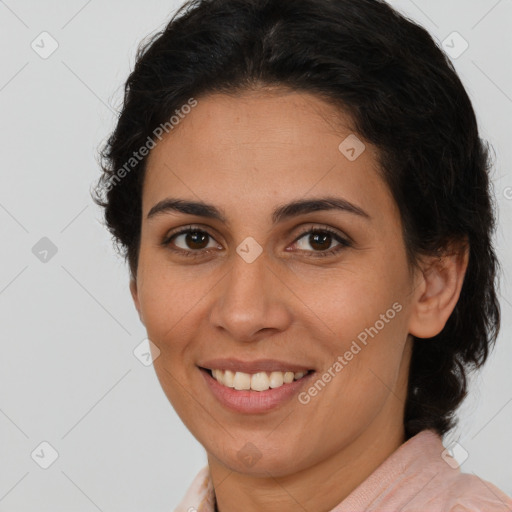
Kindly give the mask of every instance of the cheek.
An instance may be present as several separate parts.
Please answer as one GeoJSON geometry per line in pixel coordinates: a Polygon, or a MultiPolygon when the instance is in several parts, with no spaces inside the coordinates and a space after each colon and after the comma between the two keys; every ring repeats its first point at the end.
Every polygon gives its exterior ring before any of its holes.
{"type": "MultiPolygon", "coordinates": [[[[357,434],[364,425],[369,425],[380,413],[389,401],[401,403],[396,397],[401,394],[399,390],[406,337],[404,332],[403,309],[398,312],[392,309],[377,310],[383,313],[388,323],[378,317],[371,322],[366,322],[364,315],[341,317],[338,330],[341,334],[328,347],[324,345],[325,352],[330,354],[318,378],[330,381],[324,386],[312,382],[312,388],[307,389],[303,401],[319,411],[318,416],[324,427],[345,434],[335,439],[342,444],[357,434]],[[326,405],[335,403],[337,408],[329,409],[329,418],[323,415],[322,410],[326,405]],[[386,310],[391,312],[386,317],[386,310]]],[[[320,444],[324,444],[325,440],[319,440],[320,444]]]]}
{"type": "Polygon", "coordinates": [[[326,354],[330,354],[326,362],[326,368],[332,367],[338,360],[338,371],[334,368],[340,388],[350,389],[352,394],[344,399],[354,407],[365,393],[370,393],[364,400],[368,405],[373,399],[377,401],[386,395],[386,386],[393,388],[398,376],[407,337],[407,314],[408,308],[407,297],[408,275],[402,262],[381,258],[381,261],[375,260],[360,272],[345,272],[332,279],[328,293],[315,292],[316,298],[316,311],[320,312],[320,324],[327,325],[329,329],[322,328],[322,332],[330,333],[325,337],[319,337],[318,342],[326,354]]]}
{"type": "Polygon", "coordinates": [[[211,302],[207,299],[219,277],[210,272],[210,279],[206,274],[202,276],[195,272],[192,266],[187,269],[179,269],[173,268],[168,265],[155,263],[147,265],[138,294],[148,338],[154,342],[160,350],[160,357],[155,363],[155,370],[162,366],[184,378],[186,373],[190,372],[193,366],[193,349],[198,341],[198,333],[201,325],[208,319],[211,302]]]}
{"type": "Polygon", "coordinates": [[[187,316],[199,299],[201,288],[196,280],[181,282],[179,272],[173,272],[166,266],[154,261],[149,262],[141,257],[140,267],[140,274],[138,288],[138,296],[142,313],[149,338],[160,344],[164,343],[167,338],[174,336],[187,316]]]}
{"type": "Polygon", "coordinates": [[[372,326],[378,321],[380,327],[382,314],[387,326],[397,315],[396,309],[403,309],[406,288],[403,274],[387,266],[374,264],[371,268],[369,265],[358,271],[341,270],[332,273],[322,287],[310,287],[308,303],[318,316],[341,341],[357,337],[359,333],[372,326]],[[393,308],[394,303],[400,304],[393,308]]]}

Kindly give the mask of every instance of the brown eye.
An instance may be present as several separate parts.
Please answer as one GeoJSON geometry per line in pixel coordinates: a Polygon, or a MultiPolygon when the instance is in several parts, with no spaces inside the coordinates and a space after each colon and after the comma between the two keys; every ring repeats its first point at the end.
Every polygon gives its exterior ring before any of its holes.
{"type": "Polygon", "coordinates": [[[349,241],[345,239],[337,233],[328,229],[323,229],[315,228],[307,231],[300,236],[295,242],[300,250],[312,253],[316,256],[324,256],[334,254],[351,245],[349,241]],[[333,242],[337,242],[337,245],[332,246],[333,242]],[[314,250],[308,250],[308,245],[313,249],[314,250]]]}
{"type": "Polygon", "coordinates": [[[218,246],[213,237],[203,230],[189,228],[168,236],[163,242],[164,246],[172,245],[185,253],[188,252],[199,252],[206,249],[217,248],[218,246]]]}
{"type": "Polygon", "coordinates": [[[184,234],[184,243],[191,249],[203,249],[207,247],[209,235],[207,233],[199,231],[190,231],[184,234]]]}
{"type": "Polygon", "coordinates": [[[332,241],[333,236],[327,233],[323,234],[315,233],[309,234],[308,243],[314,248],[318,250],[326,250],[330,248],[332,241]]]}

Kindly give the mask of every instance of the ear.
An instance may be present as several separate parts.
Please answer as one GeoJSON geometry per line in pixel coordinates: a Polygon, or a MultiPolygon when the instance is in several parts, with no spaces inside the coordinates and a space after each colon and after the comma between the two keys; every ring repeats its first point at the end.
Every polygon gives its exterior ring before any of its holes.
{"type": "Polygon", "coordinates": [[[137,282],[135,278],[130,278],[130,282],[129,286],[133,301],[139,315],[141,322],[142,322],[144,326],[145,324],[141,311],[140,304],[138,296],[137,282]]]}
{"type": "Polygon", "coordinates": [[[415,289],[415,296],[411,306],[411,313],[409,323],[409,333],[419,338],[432,338],[441,332],[454,309],[459,298],[469,258],[469,248],[466,240],[450,247],[441,257],[428,257],[421,262],[415,289]]]}

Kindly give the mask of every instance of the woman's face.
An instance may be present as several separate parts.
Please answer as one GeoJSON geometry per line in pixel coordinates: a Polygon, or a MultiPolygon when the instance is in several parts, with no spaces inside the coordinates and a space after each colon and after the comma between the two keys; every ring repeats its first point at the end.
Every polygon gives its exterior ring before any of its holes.
{"type": "Polygon", "coordinates": [[[415,283],[407,263],[399,212],[387,186],[377,172],[377,157],[374,147],[353,138],[349,117],[335,116],[334,109],[314,95],[270,91],[231,97],[217,94],[198,99],[198,103],[149,154],[144,185],[140,252],[136,280],[130,287],[149,339],[161,350],[153,364],[164,391],[185,425],[218,463],[236,471],[254,474],[288,475],[327,460],[337,453],[356,457],[356,446],[376,447],[383,436],[401,436],[411,342],[408,337],[415,283]],[[242,389],[257,371],[266,369],[268,381],[261,375],[253,382],[275,386],[264,392],[235,389],[217,383],[199,367],[248,370],[234,379],[242,389]],[[314,369],[302,379],[278,387],[283,378],[273,370],[314,369]],[[209,205],[209,210],[176,209],[160,202],[170,199],[209,205]],[[275,360],[275,366],[245,367],[240,362],[275,360]],[[238,360],[230,363],[209,361],[220,358],[238,360]],[[176,234],[190,228],[191,233],[176,234]]]}

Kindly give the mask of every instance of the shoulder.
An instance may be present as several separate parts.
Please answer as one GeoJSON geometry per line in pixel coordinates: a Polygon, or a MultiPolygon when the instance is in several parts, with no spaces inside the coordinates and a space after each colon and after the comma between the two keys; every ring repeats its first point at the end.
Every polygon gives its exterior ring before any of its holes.
{"type": "Polygon", "coordinates": [[[471,474],[459,473],[456,478],[451,478],[447,481],[443,481],[443,476],[435,480],[432,489],[436,494],[425,501],[420,509],[424,511],[429,510],[440,510],[450,512],[512,512],[512,499],[496,486],[476,475],[471,474]]]}
{"type": "MultiPolygon", "coordinates": [[[[441,437],[432,431],[424,431],[410,441],[416,460],[405,465],[402,476],[418,491],[417,495],[413,496],[402,512],[425,512],[429,511],[458,512],[512,512],[512,499],[495,485],[474,474],[463,473],[455,460],[443,446],[441,437]]],[[[404,461],[408,458],[404,454],[404,461]]]]}
{"type": "Polygon", "coordinates": [[[404,443],[332,512],[352,512],[356,511],[388,512],[400,510],[402,512],[512,512],[512,499],[494,485],[473,474],[462,473],[457,463],[444,447],[440,436],[431,429],[421,432],[404,443]]]}

